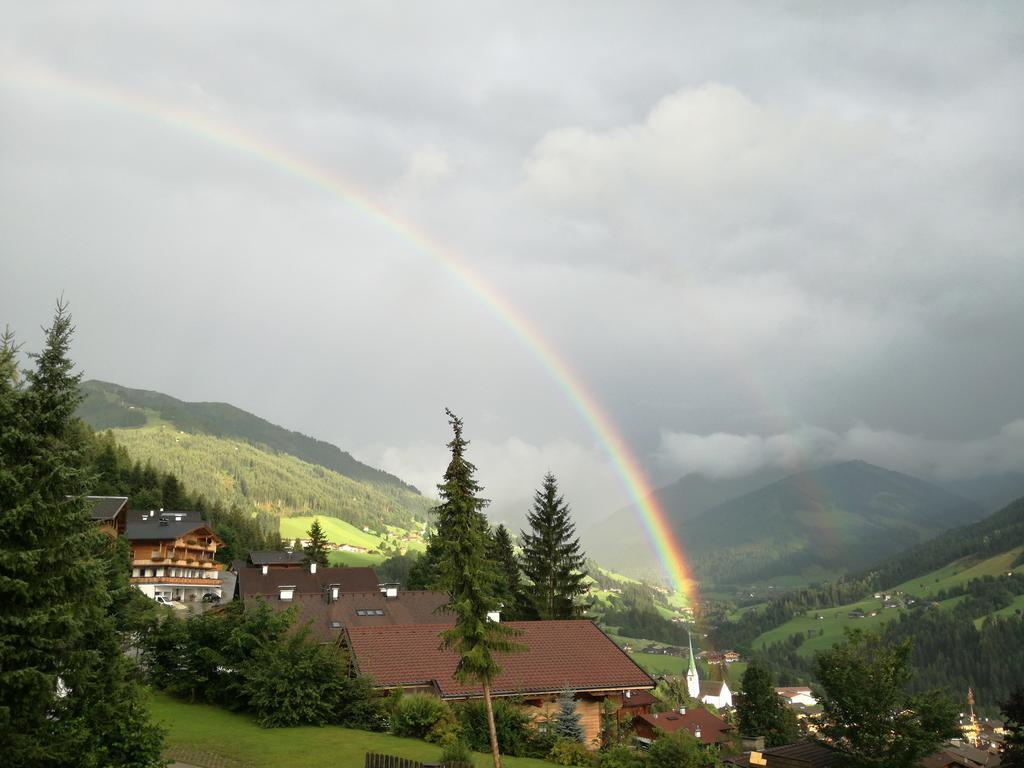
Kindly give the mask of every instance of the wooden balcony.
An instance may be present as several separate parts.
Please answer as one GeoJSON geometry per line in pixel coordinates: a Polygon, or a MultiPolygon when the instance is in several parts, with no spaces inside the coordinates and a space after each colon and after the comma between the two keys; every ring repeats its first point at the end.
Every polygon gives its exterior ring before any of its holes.
{"type": "Polygon", "coordinates": [[[219,579],[183,577],[176,577],[167,576],[163,577],[130,577],[130,583],[137,584],[163,584],[186,585],[192,585],[208,587],[212,588],[219,587],[220,583],[219,579]]]}
{"type": "Polygon", "coordinates": [[[162,561],[164,558],[164,553],[160,551],[151,551],[150,558],[153,561],[162,561]]]}

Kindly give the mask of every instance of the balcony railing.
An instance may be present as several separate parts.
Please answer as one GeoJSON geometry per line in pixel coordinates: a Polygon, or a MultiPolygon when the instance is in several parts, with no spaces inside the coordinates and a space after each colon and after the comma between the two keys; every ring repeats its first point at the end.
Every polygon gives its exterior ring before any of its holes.
{"type": "Polygon", "coordinates": [[[130,577],[130,583],[137,584],[165,584],[196,585],[209,587],[220,581],[208,578],[188,577],[179,577],[165,576],[163,577],[130,577]]]}
{"type": "Polygon", "coordinates": [[[160,561],[164,559],[164,554],[160,551],[151,551],[150,559],[154,561],[160,561]]]}

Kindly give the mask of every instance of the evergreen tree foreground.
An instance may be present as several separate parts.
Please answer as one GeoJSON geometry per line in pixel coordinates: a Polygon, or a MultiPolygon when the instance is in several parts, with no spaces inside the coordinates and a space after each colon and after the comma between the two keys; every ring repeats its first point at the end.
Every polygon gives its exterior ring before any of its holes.
{"type": "Polygon", "coordinates": [[[79,401],[79,380],[69,356],[73,327],[65,302],[59,301],[41,353],[30,356],[35,365],[20,377],[17,368],[18,348],[10,331],[0,339],[0,743],[5,764],[21,766],[129,766],[140,768],[161,765],[162,732],[149,722],[131,663],[123,655],[119,611],[131,603],[126,551],[91,523],[85,499],[93,480],[85,471],[85,444],[74,413],[79,401]]]}

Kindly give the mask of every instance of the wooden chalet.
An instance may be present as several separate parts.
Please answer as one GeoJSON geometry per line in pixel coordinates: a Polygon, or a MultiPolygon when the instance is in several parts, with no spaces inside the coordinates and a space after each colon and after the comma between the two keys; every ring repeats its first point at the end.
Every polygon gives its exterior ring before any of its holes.
{"type": "Polygon", "coordinates": [[[132,569],[130,581],[150,597],[160,596],[168,600],[191,602],[202,599],[209,592],[221,597],[220,565],[214,560],[217,549],[223,542],[196,511],[128,511],[123,536],[129,541],[132,551],[132,569]]]}
{"type": "MultiPolygon", "coordinates": [[[[519,633],[512,640],[525,648],[522,652],[495,655],[501,671],[491,685],[492,696],[515,698],[522,701],[540,727],[558,711],[557,698],[563,690],[573,690],[584,733],[584,743],[593,749],[599,745],[602,710],[606,702],[611,701],[618,712],[634,698],[652,690],[655,682],[591,621],[585,620],[509,622],[505,625],[519,633]]],[[[441,648],[439,619],[437,624],[375,625],[369,621],[359,625],[351,623],[343,628],[344,640],[351,654],[355,671],[370,677],[377,689],[385,691],[400,688],[408,692],[425,692],[447,700],[465,700],[482,697],[482,690],[477,684],[458,682],[453,676],[458,660],[457,653],[441,648]]]]}

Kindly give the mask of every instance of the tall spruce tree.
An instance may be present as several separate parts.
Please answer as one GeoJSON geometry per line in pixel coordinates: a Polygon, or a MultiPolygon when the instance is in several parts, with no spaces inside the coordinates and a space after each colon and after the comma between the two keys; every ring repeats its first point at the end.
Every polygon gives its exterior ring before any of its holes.
{"type": "Polygon", "coordinates": [[[17,378],[14,339],[6,333],[0,346],[0,741],[5,761],[18,766],[145,766],[160,765],[161,733],[150,725],[128,662],[121,652],[115,613],[119,596],[129,589],[127,564],[115,554],[111,540],[91,523],[83,496],[90,480],[83,471],[83,443],[73,415],[79,401],[78,382],[68,353],[73,329],[66,305],[60,302],[52,325],[46,331],[45,346],[22,381],[17,378]]]}
{"type": "Polygon", "coordinates": [[[502,617],[511,620],[534,618],[530,610],[523,608],[527,602],[523,593],[520,565],[515,553],[510,534],[503,524],[499,524],[488,539],[488,559],[497,570],[497,579],[496,596],[501,606],[502,617]]]}
{"type": "Polygon", "coordinates": [[[457,680],[479,682],[482,687],[494,766],[500,768],[501,763],[490,693],[490,683],[501,670],[493,657],[496,652],[512,652],[520,649],[512,639],[514,630],[487,617],[499,607],[495,595],[495,570],[487,560],[488,523],[483,510],[489,502],[479,496],[482,489],[474,477],[476,467],[466,459],[465,452],[469,443],[463,438],[463,421],[446,409],[453,432],[453,439],[448,444],[452,458],[438,487],[441,503],[436,509],[437,529],[431,541],[436,547],[438,581],[449,596],[448,608],[454,612],[456,619],[453,627],[441,633],[444,647],[454,650],[460,656],[454,676],[457,680]]]}
{"type": "Polygon", "coordinates": [[[325,532],[319,522],[318,518],[315,518],[307,534],[309,538],[309,542],[304,548],[305,553],[309,556],[311,562],[315,562],[318,566],[327,567],[329,563],[328,550],[328,540],[325,532]]]}
{"type": "Polygon", "coordinates": [[[533,585],[533,604],[540,619],[568,619],[583,616],[590,605],[579,600],[587,591],[586,583],[585,557],[575,533],[575,526],[570,517],[570,509],[558,491],[557,481],[553,474],[549,473],[544,478],[542,487],[535,494],[534,505],[527,518],[531,531],[521,533],[523,553],[521,558],[523,572],[533,585]]]}

